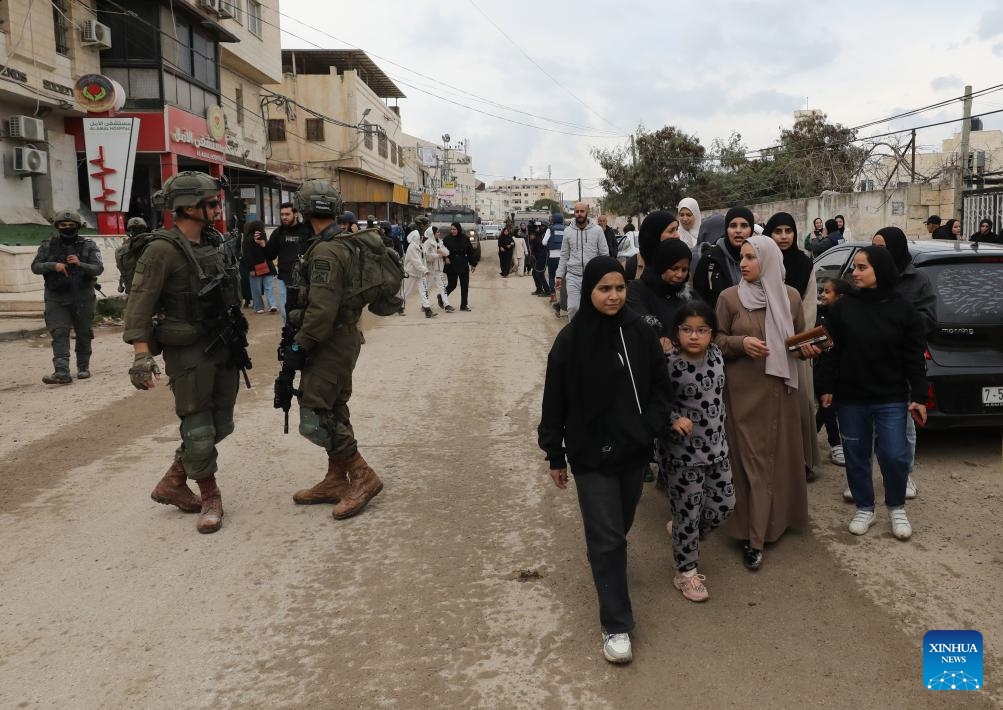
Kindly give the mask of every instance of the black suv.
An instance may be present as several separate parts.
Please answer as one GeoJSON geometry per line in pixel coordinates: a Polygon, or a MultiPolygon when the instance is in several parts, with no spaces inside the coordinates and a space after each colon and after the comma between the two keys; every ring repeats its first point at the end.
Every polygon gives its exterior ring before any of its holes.
{"type": "MultiPolygon", "coordinates": [[[[935,330],[929,335],[926,355],[929,386],[926,403],[929,416],[927,428],[1003,426],[1003,246],[938,240],[908,243],[914,266],[929,278],[937,295],[935,330]]],[[[825,280],[835,277],[849,278],[854,253],[869,242],[843,242],[813,259],[820,290],[825,280]]]]}

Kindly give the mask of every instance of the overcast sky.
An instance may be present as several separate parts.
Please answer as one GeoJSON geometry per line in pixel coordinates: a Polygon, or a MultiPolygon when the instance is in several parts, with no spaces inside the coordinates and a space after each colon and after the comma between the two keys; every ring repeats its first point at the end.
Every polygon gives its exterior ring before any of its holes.
{"type": "MultiPolygon", "coordinates": [[[[749,148],[768,147],[793,120],[792,111],[805,105],[823,110],[834,121],[854,126],[961,95],[966,82],[977,91],[1003,82],[1003,2],[946,3],[941,0],[846,0],[840,4],[786,1],[672,1],[621,0],[610,2],[453,0],[449,2],[386,0],[334,4],[326,0],[281,0],[283,48],[362,48],[408,95],[400,101],[404,131],[435,141],[444,133],[468,139],[478,175],[485,183],[501,177],[545,175],[549,164],[558,183],[582,177],[585,194],[594,194],[601,171],[590,155],[590,146],[616,145],[641,122],[650,130],[669,124],[696,135],[708,149],[712,140],[738,130],[749,148]],[[484,113],[534,125],[536,129],[500,120],[484,113]]],[[[963,107],[958,103],[861,132],[865,135],[959,117],[963,107]]],[[[919,132],[919,149],[939,149],[940,141],[959,129],[961,123],[919,132]]],[[[1003,90],[975,99],[973,113],[1003,109],[1003,90]]],[[[986,128],[1003,128],[1002,113],[984,118],[986,128]]],[[[571,182],[560,187],[569,198],[578,188],[571,182]]]]}

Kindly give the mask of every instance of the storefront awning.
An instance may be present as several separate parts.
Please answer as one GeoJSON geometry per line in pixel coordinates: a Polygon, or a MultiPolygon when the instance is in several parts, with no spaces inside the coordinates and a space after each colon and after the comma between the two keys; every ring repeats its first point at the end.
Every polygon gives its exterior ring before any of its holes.
{"type": "MultiPolygon", "coordinates": [[[[347,171],[339,170],[338,173],[343,203],[386,203],[394,201],[395,185],[389,182],[347,171]]],[[[406,205],[406,193],[404,203],[406,205]]]]}

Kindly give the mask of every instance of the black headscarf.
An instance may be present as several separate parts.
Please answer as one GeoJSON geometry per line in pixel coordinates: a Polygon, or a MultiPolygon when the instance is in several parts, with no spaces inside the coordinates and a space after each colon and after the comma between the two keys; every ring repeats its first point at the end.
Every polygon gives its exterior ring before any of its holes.
{"type": "Polygon", "coordinates": [[[619,330],[621,326],[638,319],[639,315],[628,309],[625,305],[615,316],[607,316],[598,311],[593,304],[591,296],[599,281],[608,274],[614,272],[624,275],[624,270],[617,259],[606,256],[596,256],[587,263],[582,278],[580,308],[569,326],[572,330],[573,353],[570,367],[573,377],[573,385],[570,389],[571,407],[581,410],[587,423],[599,417],[612,400],[619,373],[622,369],[620,357],[621,347],[619,330]]]}
{"type": "MultiPolygon", "coordinates": [[[[729,254],[735,262],[740,262],[741,258],[740,251],[741,247],[735,247],[728,238],[727,229],[733,219],[740,217],[746,219],[751,230],[756,222],[754,216],[750,209],[743,206],[730,208],[725,216],[725,238],[724,245],[729,254]]],[[[750,232],[750,236],[755,233],[754,230],[750,232]]]]}
{"type": "Polygon", "coordinates": [[[766,224],[764,230],[765,235],[772,237],[773,231],[780,226],[790,226],[795,234],[792,243],[786,250],[782,250],[785,273],[785,284],[794,288],[804,297],[809,283],[813,266],[811,259],[798,248],[798,232],[795,220],[792,215],[786,212],[781,212],[773,215],[766,224]]]}
{"type": "Polygon", "coordinates": [[[656,211],[647,215],[642,222],[639,230],[638,243],[639,253],[646,264],[651,259],[655,249],[661,240],[661,235],[670,224],[679,220],[674,213],[667,211],[656,211]]]}
{"type": "Polygon", "coordinates": [[[891,294],[899,280],[899,274],[890,251],[885,248],[874,246],[863,247],[860,251],[866,254],[871,267],[874,271],[877,281],[876,287],[872,289],[860,289],[855,293],[864,300],[883,300],[891,294]]]}
{"type": "Polygon", "coordinates": [[[875,234],[882,236],[885,242],[885,247],[891,255],[898,272],[901,273],[912,260],[912,257],[909,251],[907,238],[903,231],[897,227],[892,226],[879,229],[875,234]]]}
{"type": "Polygon", "coordinates": [[[674,285],[667,283],[661,278],[663,273],[679,261],[686,261],[688,265],[692,257],[692,250],[680,239],[668,239],[657,244],[650,260],[646,262],[645,268],[640,277],[647,287],[660,296],[665,297],[675,295],[685,288],[686,284],[674,285]]]}

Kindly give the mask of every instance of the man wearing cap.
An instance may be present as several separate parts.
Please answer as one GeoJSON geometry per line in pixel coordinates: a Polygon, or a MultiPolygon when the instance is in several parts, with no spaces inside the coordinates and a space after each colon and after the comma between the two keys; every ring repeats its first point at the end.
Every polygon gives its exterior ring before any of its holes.
{"type": "Polygon", "coordinates": [[[32,272],[44,276],[44,315],[46,326],[51,338],[54,372],[50,375],[43,376],[42,381],[47,384],[69,384],[73,382],[69,369],[70,329],[74,330],[76,337],[76,359],[78,380],[91,377],[89,366],[96,300],[94,285],[104,269],[100,251],[95,242],[78,235],[83,222],[77,211],[65,210],[55,214],[54,225],[59,233],[41,244],[31,265],[32,272]]]}
{"type": "Polygon", "coordinates": [[[356,215],[349,211],[344,211],[337,221],[337,226],[344,231],[355,233],[359,231],[359,228],[356,215]]]}
{"type": "Polygon", "coordinates": [[[941,226],[941,218],[937,215],[931,215],[925,222],[928,231],[931,235],[933,239],[953,239],[954,237],[946,227],[941,226]]]}

